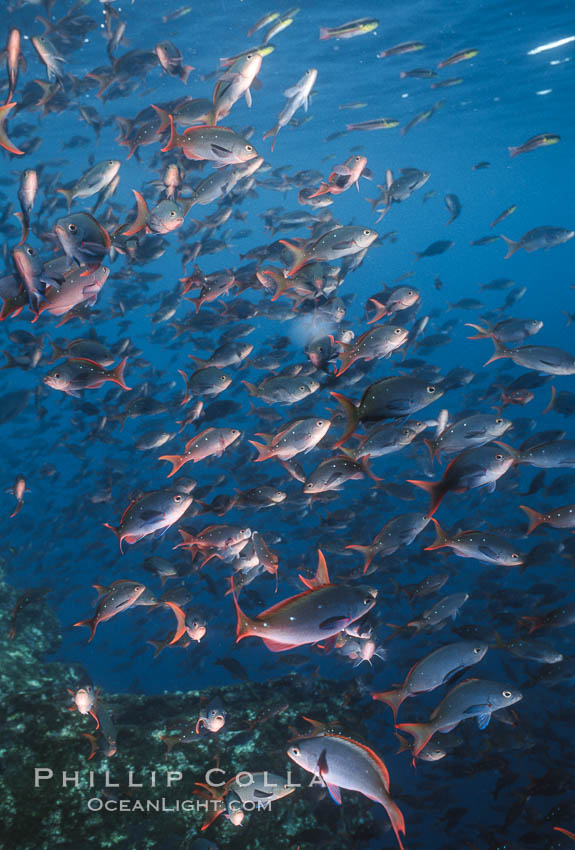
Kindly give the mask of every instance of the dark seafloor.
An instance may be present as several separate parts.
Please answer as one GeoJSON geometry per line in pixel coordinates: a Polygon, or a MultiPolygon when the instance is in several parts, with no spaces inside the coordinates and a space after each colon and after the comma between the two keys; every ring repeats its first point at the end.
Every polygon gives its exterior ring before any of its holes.
{"type": "Polygon", "coordinates": [[[575,28],[572,3],[505,2],[305,3],[291,9],[233,0],[217,3],[6,0],[0,38],[0,231],[2,235],[0,415],[1,522],[0,635],[0,846],[4,848],[280,849],[565,850],[575,845],[574,708],[575,350],[573,119],[575,28]],[[294,788],[257,787],[269,810],[236,812],[240,770],[293,781],[294,788]],[[423,659],[426,676],[393,716],[389,695],[423,659]],[[78,623],[95,616],[95,584],[106,605],[94,633],[78,623]],[[222,769],[226,786],[203,788],[209,768],[222,769]],[[430,743],[420,726],[440,706],[430,743]],[[307,594],[257,620],[255,615],[306,590],[307,594]],[[410,482],[440,481],[430,494],[410,482]],[[325,557],[332,585],[318,565],[318,548],[325,557]],[[258,636],[273,630],[273,653],[258,636]],[[455,662],[433,654],[448,645],[455,662]],[[373,385],[386,391],[370,408],[373,385]],[[34,785],[37,769],[54,773],[34,785]],[[294,436],[294,420],[309,423],[294,436]]]}

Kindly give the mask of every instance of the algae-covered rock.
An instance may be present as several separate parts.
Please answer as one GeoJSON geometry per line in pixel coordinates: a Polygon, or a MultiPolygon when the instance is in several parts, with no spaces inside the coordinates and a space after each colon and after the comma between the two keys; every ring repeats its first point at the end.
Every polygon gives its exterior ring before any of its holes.
{"type": "Polygon", "coordinates": [[[333,684],[316,677],[304,678],[294,673],[267,683],[244,682],[225,687],[157,695],[99,694],[98,713],[109,739],[111,723],[117,748],[115,754],[93,718],[68,709],[72,701],[66,687],[80,683],[78,669],[63,663],[44,663],[41,658],[59,642],[59,623],[45,599],[22,611],[18,640],[8,639],[10,614],[18,593],[0,584],[1,636],[0,641],[0,678],[2,692],[0,755],[3,787],[0,797],[0,847],[27,850],[97,847],[178,850],[189,848],[200,833],[224,850],[289,850],[328,847],[343,850],[365,846],[376,832],[368,801],[356,794],[347,795],[348,804],[338,808],[321,787],[309,786],[310,776],[293,765],[284,753],[292,736],[309,731],[300,715],[341,723],[345,732],[361,735],[357,715],[342,706],[342,700],[333,684]],[[290,795],[272,803],[269,810],[248,812],[241,827],[235,827],[222,815],[202,834],[199,829],[213,805],[197,783],[229,781],[240,771],[273,773],[301,784],[290,795]],[[224,707],[227,721],[221,733],[195,732],[196,722],[205,700],[218,700],[224,707]],[[206,778],[210,768],[218,770],[206,778]]]}

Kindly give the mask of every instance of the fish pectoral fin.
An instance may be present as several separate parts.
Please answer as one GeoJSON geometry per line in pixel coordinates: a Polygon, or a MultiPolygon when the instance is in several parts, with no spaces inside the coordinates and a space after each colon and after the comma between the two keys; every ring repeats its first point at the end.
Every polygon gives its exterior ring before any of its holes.
{"type": "Polygon", "coordinates": [[[329,793],[333,801],[338,805],[342,805],[341,791],[339,787],[326,782],[326,786],[329,793]]]}
{"type": "Polygon", "coordinates": [[[476,704],[467,707],[462,713],[467,716],[480,716],[490,709],[487,704],[476,704]]]}
{"type": "Polygon", "coordinates": [[[484,730],[489,724],[491,716],[490,712],[478,715],[477,718],[477,723],[479,730],[484,730]]]}

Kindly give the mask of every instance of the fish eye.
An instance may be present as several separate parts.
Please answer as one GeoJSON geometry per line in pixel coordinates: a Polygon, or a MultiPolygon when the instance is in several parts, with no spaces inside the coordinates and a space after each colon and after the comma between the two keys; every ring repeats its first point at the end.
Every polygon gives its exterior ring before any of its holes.
{"type": "Polygon", "coordinates": [[[481,647],[474,647],[473,652],[476,654],[480,654],[481,652],[481,647]]]}
{"type": "Polygon", "coordinates": [[[513,558],[511,559],[517,559],[519,558],[519,554],[515,553],[512,553],[511,557],[513,558]]]}
{"type": "Polygon", "coordinates": [[[501,424],[503,423],[503,419],[502,418],[498,418],[497,420],[496,418],[496,424],[501,424]]]}
{"type": "Polygon", "coordinates": [[[53,373],[55,374],[53,375],[55,379],[59,379],[61,377],[59,372],[55,372],[57,373],[53,373]]]}
{"type": "Polygon", "coordinates": [[[373,598],[370,596],[366,596],[363,601],[364,603],[364,605],[369,605],[373,602],[373,598]]]}
{"type": "Polygon", "coordinates": [[[35,252],[33,248],[31,247],[27,247],[26,251],[29,256],[34,256],[35,252]]]}
{"type": "Polygon", "coordinates": [[[497,460],[499,460],[503,459],[503,455],[502,454],[498,454],[495,456],[497,460]]]}
{"type": "Polygon", "coordinates": [[[72,233],[76,233],[77,231],[77,226],[73,223],[69,223],[68,226],[68,230],[72,233]]]}
{"type": "Polygon", "coordinates": [[[508,690],[504,690],[502,693],[502,696],[506,699],[508,699],[512,697],[512,692],[508,690]]]}
{"type": "Polygon", "coordinates": [[[434,394],[436,391],[436,387],[431,385],[426,388],[426,391],[430,394],[434,394]]]}
{"type": "Polygon", "coordinates": [[[316,426],[318,427],[322,427],[324,423],[323,420],[317,420],[316,422],[316,426]]]}
{"type": "Polygon", "coordinates": [[[113,165],[114,163],[114,161],[113,160],[109,160],[108,163],[109,165],[113,165]]]}
{"type": "Polygon", "coordinates": [[[247,54],[246,58],[249,59],[253,58],[253,54],[252,53],[248,53],[250,54],[247,54]]]}
{"type": "Polygon", "coordinates": [[[398,335],[402,333],[402,329],[401,328],[397,328],[394,330],[394,334],[398,335]]]}
{"type": "Polygon", "coordinates": [[[364,235],[368,236],[371,235],[372,231],[370,229],[366,229],[363,231],[364,235]]]}
{"type": "Polygon", "coordinates": [[[220,376],[220,381],[224,382],[226,379],[226,375],[224,374],[220,376]]]}
{"type": "Polygon", "coordinates": [[[254,148],[250,145],[248,144],[246,145],[245,146],[245,150],[248,152],[253,152],[254,148]]]}
{"type": "Polygon", "coordinates": [[[293,756],[298,756],[300,755],[300,751],[299,748],[295,747],[291,747],[291,752],[293,756]]]}
{"type": "Polygon", "coordinates": [[[176,211],[174,210],[170,210],[169,215],[173,217],[174,216],[176,215],[176,211]]]}
{"type": "Polygon", "coordinates": [[[305,386],[301,385],[299,388],[299,389],[301,392],[305,392],[306,388],[305,386]]]}
{"type": "Polygon", "coordinates": [[[180,494],[176,494],[175,496],[174,494],[173,501],[176,503],[180,503],[182,500],[182,495],[180,494]]]}

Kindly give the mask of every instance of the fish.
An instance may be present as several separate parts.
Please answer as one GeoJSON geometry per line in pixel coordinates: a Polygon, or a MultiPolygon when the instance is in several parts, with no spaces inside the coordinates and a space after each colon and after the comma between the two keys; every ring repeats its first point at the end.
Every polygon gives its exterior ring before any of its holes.
{"type": "Polygon", "coordinates": [[[92,641],[99,624],[108,620],[135,605],[147,590],[143,584],[129,580],[119,580],[114,582],[108,587],[93,585],[98,590],[99,600],[95,614],[90,618],[76,622],[73,626],[88,626],[90,630],[90,636],[88,642],[92,641]]]}
{"type": "Polygon", "coordinates": [[[306,645],[328,640],[370,611],[376,603],[377,593],[373,588],[334,584],[330,581],[324,554],[319,549],[317,570],[314,578],[299,577],[306,587],[305,591],[287,599],[262,612],[253,618],[243,612],[235,595],[233,597],[237,618],[236,643],[250,636],[259,637],[271,652],[284,652],[306,645]]]}
{"type": "Polygon", "coordinates": [[[452,644],[447,644],[436,649],[427,654],[410,669],[401,687],[397,687],[390,691],[372,693],[372,698],[382,702],[392,708],[395,723],[397,724],[397,714],[403,702],[408,698],[430,692],[443,685],[448,683],[464,671],[478,663],[484,658],[488,650],[488,644],[480,641],[462,641],[452,644]]]}
{"type": "Polygon", "coordinates": [[[273,137],[271,149],[274,151],[278,133],[282,128],[289,124],[298,110],[303,107],[304,111],[308,111],[309,104],[311,93],[316,81],[318,73],[317,68],[309,68],[295,85],[290,87],[284,91],[284,96],[287,98],[287,102],[279,114],[276,125],[265,133],[263,138],[273,137]]]}
{"type": "Polygon", "coordinates": [[[184,64],[181,53],[177,47],[170,41],[163,41],[156,44],[154,49],[161,65],[164,70],[169,76],[178,78],[186,85],[190,72],[195,70],[194,66],[184,64]]]}
{"type": "Polygon", "coordinates": [[[392,129],[399,125],[399,121],[393,118],[389,118],[385,117],[347,124],[345,129],[349,132],[354,131],[366,131],[368,132],[385,129],[392,129]]]}
{"type": "Polygon", "coordinates": [[[17,155],[25,155],[25,151],[22,150],[15,146],[8,136],[6,128],[6,122],[9,114],[13,108],[17,106],[17,102],[8,102],[1,106],[0,107],[0,146],[10,153],[17,155]]]}
{"type": "Polygon", "coordinates": [[[561,227],[545,226],[541,226],[529,231],[525,234],[519,240],[515,241],[501,234],[501,238],[505,241],[508,251],[504,259],[507,259],[515,254],[518,250],[524,250],[527,254],[541,249],[546,250],[567,242],[575,235],[575,231],[566,229],[561,227]]]}
{"type": "Polygon", "coordinates": [[[69,213],[73,201],[77,198],[84,199],[90,197],[106,188],[115,178],[121,166],[120,160],[107,160],[92,167],[69,189],[59,188],[56,190],[66,198],[69,213]]]}
{"type": "Polygon", "coordinates": [[[511,215],[517,210],[517,205],[513,204],[507,208],[494,219],[490,226],[492,228],[511,215]]]}
{"type": "Polygon", "coordinates": [[[107,370],[95,361],[79,358],[69,358],[63,363],[56,366],[45,375],[43,380],[46,385],[52,389],[63,392],[70,396],[79,397],[85,389],[97,389],[107,382],[113,382],[126,391],[132,389],[126,385],[124,378],[124,372],[128,357],[124,357],[117,366],[110,370],[107,370]]]}
{"type": "Polygon", "coordinates": [[[458,51],[439,63],[437,67],[440,69],[456,64],[462,61],[467,61],[474,58],[479,54],[479,50],[474,48],[470,48],[458,51]]]}
{"type": "Polygon", "coordinates": [[[24,494],[31,491],[27,487],[26,477],[22,475],[18,475],[15,480],[13,486],[6,491],[15,496],[17,504],[10,516],[11,519],[16,516],[20,511],[24,504],[24,494]]]}
{"type": "Polygon", "coordinates": [[[210,427],[197,435],[186,443],[183,454],[179,455],[161,455],[158,460],[166,460],[173,464],[168,477],[170,477],[180,470],[182,466],[191,461],[196,463],[212,456],[220,456],[241,437],[241,433],[238,429],[210,427]]]}
{"type": "Polygon", "coordinates": [[[367,746],[347,737],[331,733],[324,733],[296,740],[287,750],[287,756],[299,766],[321,779],[328,789],[331,797],[340,806],[342,802],[340,789],[355,791],[382,805],[385,809],[391,822],[400,850],[405,850],[400,836],[405,835],[405,821],[400,809],[389,795],[390,784],[389,773],[384,763],[374,751],[367,746]]]}
{"type": "Polygon", "coordinates": [[[461,531],[451,536],[445,533],[435,518],[430,517],[436,528],[436,540],[430,545],[424,548],[429,551],[447,547],[462,557],[475,559],[487,563],[495,564],[501,566],[521,566],[526,562],[523,555],[515,551],[515,547],[500,536],[489,532],[471,531],[461,531]]]}
{"type": "Polygon", "coordinates": [[[414,755],[418,754],[437,731],[447,732],[454,728],[467,718],[476,717],[479,730],[485,729],[489,723],[493,713],[517,703],[523,698],[522,692],[506,684],[492,681],[474,678],[468,679],[452,688],[432,713],[429,720],[423,723],[399,723],[396,728],[413,736],[414,740],[414,755]]]}
{"type": "Polygon", "coordinates": [[[108,523],[103,525],[113,531],[118,540],[121,554],[123,554],[123,542],[132,545],[147,536],[152,535],[156,538],[162,536],[169,528],[180,520],[193,502],[192,492],[195,482],[190,482],[186,479],[177,479],[171,487],[142,494],[133,499],[123,513],[118,526],[114,526],[108,523]]]}
{"type": "Polygon", "coordinates": [[[494,445],[484,445],[480,447],[467,449],[453,459],[446,468],[441,480],[436,482],[410,479],[408,482],[426,491],[430,496],[430,503],[428,513],[430,517],[434,514],[448,492],[463,493],[478,487],[487,487],[490,492],[494,491],[497,480],[505,474],[515,463],[514,455],[507,449],[494,445]]]}
{"type": "Polygon", "coordinates": [[[197,125],[189,127],[181,135],[176,131],[173,117],[170,113],[170,138],[161,150],[167,152],[177,148],[181,148],[185,157],[190,160],[209,160],[221,165],[240,164],[250,161],[258,156],[256,149],[244,138],[237,134],[233,130],[221,126],[197,125]]]}
{"type": "Polygon", "coordinates": [[[386,58],[391,56],[400,55],[417,51],[424,49],[426,46],[423,42],[417,41],[412,41],[408,42],[405,42],[379,52],[376,58],[386,58]]]}
{"type": "Polygon", "coordinates": [[[441,397],[443,393],[440,386],[429,384],[420,378],[404,376],[390,376],[367,386],[358,405],[343,394],[334,391],[330,393],[342,407],[346,418],[346,431],[333,447],[339,447],[349,439],[360,423],[370,425],[376,424],[386,419],[400,418],[418,412],[441,397]]]}
{"type": "Polygon", "coordinates": [[[377,29],[379,25],[379,20],[374,18],[362,18],[334,27],[320,27],[320,40],[339,39],[348,39],[367,34],[377,29]]]}
{"type": "Polygon", "coordinates": [[[511,146],[508,148],[511,159],[512,158],[520,154],[530,152],[541,147],[557,144],[562,138],[556,134],[538,134],[519,146],[511,146]]]}
{"type": "Polygon", "coordinates": [[[524,505],[519,506],[522,511],[526,514],[529,521],[529,526],[526,533],[530,534],[541,525],[546,524],[554,528],[565,529],[575,529],[575,505],[570,504],[553,509],[547,512],[539,512],[534,509],[524,505]]]}

